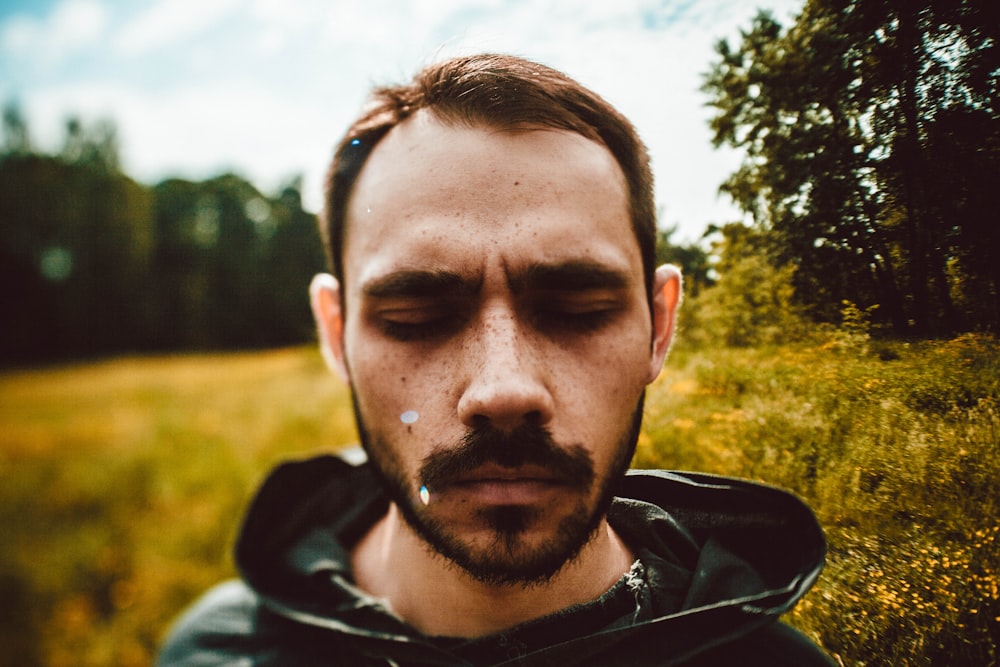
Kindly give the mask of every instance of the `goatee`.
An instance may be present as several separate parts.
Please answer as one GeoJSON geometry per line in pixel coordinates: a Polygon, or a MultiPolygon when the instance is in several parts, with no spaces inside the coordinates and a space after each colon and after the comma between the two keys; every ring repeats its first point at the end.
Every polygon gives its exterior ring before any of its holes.
{"type": "Polygon", "coordinates": [[[408,524],[426,543],[431,550],[455,564],[473,578],[487,585],[532,585],[544,583],[574,559],[595,534],[611,504],[614,486],[627,470],[635,449],[641,423],[643,402],[641,398],[630,423],[615,444],[616,452],[607,470],[596,471],[589,451],[581,445],[559,446],[544,427],[529,422],[507,432],[488,425],[471,430],[456,444],[436,447],[421,463],[415,480],[407,476],[397,463],[392,446],[368,433],[355,404],[359,432],[370,462],[388,494],[408,524]],[[479,522],[488,527],[492,537],[488,544],[472,545],[457,534],[451,522],[438,514],[429,499],[460,483],[461,477],[485,465],[493,465],[512,469],[527,466],[545,470],[555,483],[577,498],[555,522],[552,536],[530,544],[524,536],[551,508],[517,504],[481,506],[469,511],[479,522]]]}

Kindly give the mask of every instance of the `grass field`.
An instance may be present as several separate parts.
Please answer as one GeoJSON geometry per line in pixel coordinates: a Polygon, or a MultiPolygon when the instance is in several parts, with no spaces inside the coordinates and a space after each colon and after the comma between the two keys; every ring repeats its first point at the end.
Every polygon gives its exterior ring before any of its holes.
{"type": "MultiPolygon", "coordinates": [[[[829,535],[830,560],[818,586],[789,618],[847,665],[1000,665],[1000,346],[995,338],[974,335],[938,342],[863,344],[832,334],[791,346],[741,349],[676,349],[662,378],[651,388],[637,466],[683,468],[749,477],[794,489],[814,507],[829,535]]],[[[148,666],[171,619],[207,586],[232,574],[229,552],[238,519],[257,482],[276,461],[355,442],[347,393],[311,349],[293,349],[259,353],[121,359],[0,375],[0,609],[0,665],[148,666]]]]}

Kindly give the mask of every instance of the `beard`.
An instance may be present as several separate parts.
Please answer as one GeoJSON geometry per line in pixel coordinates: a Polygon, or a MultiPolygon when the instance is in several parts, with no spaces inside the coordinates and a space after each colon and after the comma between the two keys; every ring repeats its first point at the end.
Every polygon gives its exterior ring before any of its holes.
{"type": "Polygon", "coordinates": [[[356,398],[352,398],[360,438],[375,474],[407,523],[434,553],[438,554],[484,585],[533,585],[545,583],[575,557],[594,536],[612,503],[614,487],[627,471],[633,456],[641,427],[644,393],[614,446],[614,453],[605,470],[595,470],[591,455],[582,445],[559,446],[545,428],[528,422],[508,432],[487,425],[470,431],[456,444],[438,447],[423,459],[415,478],[408,478],[391,443],[371,435],[358,408],[356,398]],[[543,520],[551,508],[528,505],[491,505],[471,510],[475,519],[488,529],[489,539],[484,543],[461,538],[448,519],[436,514],[428,496],[451,488],[464,475],[488,463],[511,469],[530,464],[553,474],[558,484],[577,498],[555,521],[554,534],[533,542],[526,537],[529,530],[543,520]]]}

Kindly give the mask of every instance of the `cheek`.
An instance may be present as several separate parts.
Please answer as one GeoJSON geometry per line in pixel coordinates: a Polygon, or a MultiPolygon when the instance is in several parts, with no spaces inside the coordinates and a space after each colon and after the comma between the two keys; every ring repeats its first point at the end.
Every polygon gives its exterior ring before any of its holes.
{"type": "Polygon", "coordinates": [[[406,378],[399,368],[395,358],[381,350],[381,346],[368,340],[364,340],[349,329],[345,336],[345,358],[349,373],[351,389],[369,430],[381,430],[386,423],[387,415],[393,412],[400,414],[409,408],[399,408],[398,404],[405,403],[403,392],[406,386],[406,378]]]}
{"type": "Polygon", "coordinates": [[[619,335],[604,337],[599,341],[590,344],[584,350],[562,350],[560,365],[565,376],[560,382],[561,386],[575,392],[591,396],[595,399],[616,400],[639,395],[645,387],[649,364],[648,340],[626,330],[619,335]]]}
{"type": "Polygon", "coordinates": [[[384,432],[389,431],[392,426],[412,426],[420,418],[421,406],[416,403],[411,388],[412,380],[395,369],[379,363],[379,365],[365,368],[365,372],[355,372],[352,376],[352,389],[359,407],[366,420],[368,428],[384,432]]]}
{"type": "Polygon", "coordinates": [[[617,454],[617,446],[623,437],[632,427],[636,407],[645,388],[648,371],[648,362],[645,355],[636,353],[635,343],[612,349],[609,344],[598,356],[588,356],[585,364],[579,355],[572,356],[564,366],[564,374],[557,380],[560,388],[557,401],[556,434],[557,440],[579,442],[592,451],[597,466],[604,469],[617,454]]]}
{"type": "MultiPolygon", "coordinates": [[[[352,388],[369,432],[394,441],[399,438],[419,436],[424,439],[442,436],[441,420],[454,413],[454,407],[446,404],[451,392],[445,381],[454,374],[436,367],[423,356],[404,353],[394,346],[370,344],[366,341],[365,345],[355,348],[350,355],[352,388]]],[[[411,444],[412,450],[421,448],[411,444]]]]}

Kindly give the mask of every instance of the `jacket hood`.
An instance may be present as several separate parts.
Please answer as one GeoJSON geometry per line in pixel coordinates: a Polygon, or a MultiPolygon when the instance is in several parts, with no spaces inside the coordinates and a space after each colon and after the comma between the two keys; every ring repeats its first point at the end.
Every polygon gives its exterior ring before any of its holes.
{"type": "MultiPolygon", "coordinates": [[[[659,609],[654,602],[638,622],[598,630],[498,664],[523,666],[594,664],[585,657],[613,651],[615,665],[648,664],[651,643],[642,636],[655,634],[661,664],[674,664],[744,636],[768,624],[793,607],[815,581],[824,563],[825,539],[811,511],[795,497],[782,490],[750,482],[703,474],[660,471],[632,471],[620,481],[608,518],[615,530],[635,549],[670,563],[666,572],[646,572],[652,577],[685,579],[681,606],[659,609]],[[670,646],[671,663],[662,663],[662,646],[670,646]]],[[[362,655],[389,656],[400,665],[446,665],[467,664],[407,626],[376,600],[351,584],[349,547],[387,510],[388,503],[368,465],[353,465],[338,457],[327,456],[280,466],[268,478],[249,509],[236,546],[236,562],[244,580],[269,610],[303,627],[335,632],[362,655]]]]}

